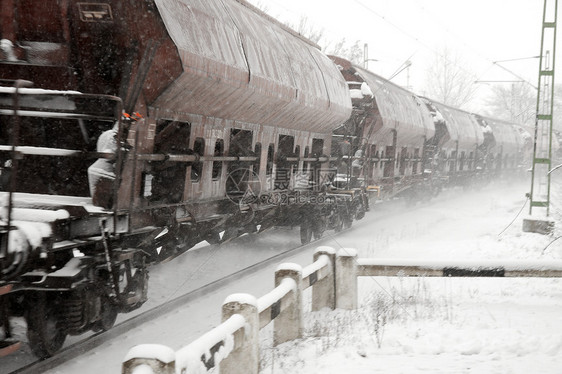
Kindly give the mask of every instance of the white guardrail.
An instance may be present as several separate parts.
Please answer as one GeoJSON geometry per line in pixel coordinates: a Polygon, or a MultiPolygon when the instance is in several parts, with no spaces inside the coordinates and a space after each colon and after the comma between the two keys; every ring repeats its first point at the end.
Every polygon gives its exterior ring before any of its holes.
{"type": "Polygon", "coordinates": [[[275,272],[275,289],[258,299],[248,294],[232,294],[224,302],[222,308],[222,323],[193,342],[177,351],[163,345],[145,344],[136,346],[129,350],[122,364],[122,374],[195,374],[204,373],[219,365],[221,374],[257,374],[259,365],[259,330],[273,322],[273,344],[277,345],[303,336],[303,323],[302,291],[312,286],[312,312],[326,308],[357,309],[357,276],[364,276],[495,277],[562,277],[562,260],[474,261],[431,261],[399,259],[357,259],[357,250],[344,247],[337,252],[331,247],[318,247],[313,256],[314,263],[304,268],[297,264],[285,263],[280,265],[275,272]]]}

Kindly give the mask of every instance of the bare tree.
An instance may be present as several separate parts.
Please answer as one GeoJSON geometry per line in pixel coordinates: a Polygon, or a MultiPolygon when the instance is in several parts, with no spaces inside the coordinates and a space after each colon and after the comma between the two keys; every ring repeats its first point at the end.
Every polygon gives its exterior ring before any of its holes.
{"type": "MultiPolygon", "coordinates": [[[[349,43],[345,38],[335,41],[329,40],[326,36],[324,28],[317,27],[307,16],[302,16],[297,23],[284,22],[284,24],[306,38],[319,45],[326,54],[333,55],[347,59],[354,63],[362,65],[363,61],[363,42],[357,40],[353,43],[349,43]]],[[[261,1],[252,1],[257,8],[266,13],[270,14],[268,6],[261,1]]],[[[279,20],[279,17],[271,16],[279,20]]]]}
{"type": "Polygon", "coordinates": [[[427,70],[426,81],[426,91],[428,96],[435,100],[445,104],[461,108],[467,105],[474,97],[476,90],[474,83],[476,77],[466,69],[466,63],[461,55],[446,46],[445,46],[435,53],[434,61],[427,70]]]}
{"type": "Polygon", "coordinates": [[[488,108],[489,115],[496,118],[512,121],[518,123],[532,125],[535,117],[537,94],[535,89],[525,82],[517,82],[509,85],[496,85],[492,86],[492,94],[486,103],[488,108]]]}
{"type": "Polygon", "coordinates": [[[250,1],[251,4],[260,10],[265,13],[270,14],[269,7],[268,5],[260,0],[261,1],[250,1]]]}
{"type": "Polygon", "coordinates": [[[293,29],[311,41],[319,45],[326,54],[345,58],[356,64],[362,64],[363,60],[363,52],[362,43],[359,39],[353,43],[349,43],[345,38],[335,41],[329,40],[325,33],[325,29],[316,27],[314,24],[309,21],[308,17],[303,16],[296,25],[288,23],[287,26],[293,29]]]}
{"type": "Polygon", "coordinates": [[[318,44],[324,36],[324,28],[319,28],[314,25],[310,23],[308,17],[302,16],[299,21],[297,25],[287,24],[291,28],[298,32],[298,33],[302,35],[313,42],[318,44]]]}
{"type": "Polygon", "coordinates": [[[347,42],[345,38],[342,39],[334,43],[327,43],[323,49],[327,54],[345,58],[354,63],[363,66],[364,55],[363,42],[357,39],[353,44],[347,42]]]}
{"type": "MultiPolygon", "coordinates": [[[[493,117],[533,126],[535,122],[537,99],[537,91],[529,84],[522,82],[520,83],[514,83],[508,86],[502,85],[493,86],[492,91],[492,95],[487,101],[488,115],[493,117]]],[[[558,131],[562,131],[562,84],[555,84],[553,116],[553,126],[558,131]]]]}

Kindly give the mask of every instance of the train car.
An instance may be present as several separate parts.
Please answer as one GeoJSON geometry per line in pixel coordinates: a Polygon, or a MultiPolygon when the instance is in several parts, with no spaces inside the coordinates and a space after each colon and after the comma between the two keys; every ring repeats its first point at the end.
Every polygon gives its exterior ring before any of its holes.
{"type": "MultiPolygon", "coordinates": [[[[122,101],[115,96],[82,94],[75,91],[58,91],[18,87],[26,81],[18,81],[15,87],[0,87],[0,151],[1,163],[0,174],[2,207],[0,236],[0,316],[6,340],[0,346],[2,354],[19,344],[10,340],[10,316],[24,316],[27,322],[28,338],[32,351],[41,357],[49,356],[59,349],[68,334],[78,334],[91,330],[106,330],[112,326],[119,312],[131,311],[141,306],[147,299],[147,274],[145,257],[142,247],[132,247],[128,244],[140,240],[145,236],[143,232],[129,230],[129,215],[123,211],[96,206],[89,195],[87,169],[93,163],[109,165],[119,176],[125,154],[123,146],[122,101]],[[97,138],[109,138],[116,148],[97,149],[97,138]]],[[[105,194],[110,201],[117,195],[110,185],[105,194]]]]}
{"type": "Polygon", "coordinates": [[[169,259],[203,239],[212,243],[277,225],[303,226],[304,239],[308,241],[314,228],[305,224],[311,216],[333,217],[332,204],[315,205],[313,197],[327,194],[323,189],[333,174],[328,165],[332,130],[350,117],[352,106],[346,82],[334,64],[315,45],[242,0],[157,0],[132,3],[112,0],[87,2],[14,0],[2,5],[0,29],[0,129],[3,201],[0,258],[0,316],[8,338],[10,317],[22,315],[27,319],[29,345],[40,358],[52,355],[61,347],[67,335],[110,328],[117,314],[137,308],[147,299],[147,262],[169,259]]]}
{"type": "MultiPolygon", "coordinates": [[[[423,189],[429,188],[423,156],[428,153],[428,141],[435,137],[435,127],[429,111],[417,95],[367,70],[341,58],[331,57],[340,68],[351,90],[354,107],[352,118],[337,130],[335,143],[341,148],[350,150],[346,160],[359,159],[363,167],[360,177],[365,181],[367,189],[375,193],[378,198],[384,199],[403,195],[412,198],[417,197],[423,189]]],[[[353,169],[344,166],[343,171],[353,169]]],[[[333,154],[337,153],[339,149],[333,149],[333,154]]]]}
{"type": "Polygon", "coordinates": [[[369,208],[368,193],[377,198],[409,197],[414,200],[435,194],[444,184],[464,184],[483,169],[494,167],[511,168],[521,147],[509,126],[420,97],[342,58],[324,56],[319,47],[242,0],[151,0],[136,2],[110,0],[86,2],[49,0],[9,0],[0,7],[0,297],[0,320],[7,341],[0,342],[0,355],[12,350],[10,318],[23,315],[27,322],[27,338],[32,351],[41,358],[55,354],[69,335],[112,328],[118,313],[130,312],[146,302],[149,263],[172,259],[200,241],[221,243],[246,233],[262,232],[274,226],[298,226],[303,244],[321,236],[326,229],[340,230],[363,216],[369,208]]]}
{"type": "Polygon", "coordinates": [[[513,174],[520,163],[519,159],[523,144],[521,135],[513,124],[506,121],[499,120],[485,117],[481,117],[480,121],[485,121],[491,129],[491,133],[494,139],[494,141],[488,149],[488,158],[489,170],[499,175],[513,174]]]}
{"type": "MultiPolygon", "coordinates": [[[[522,177],[531,165],[531,159],[533,151],[533,137],[530,132],[532,129],[527,126],[474,114],[475,119],[483,126],[489,129],[486,134],[489,138],[482,159],[483,167],[490,176],[488,179],[493,178],[502,177],[511,178],[517,176],[522,177]]],[[[555,150],[556,148],[556,143],[552,143],[555,150]]]]}
{"type": "Polygon", "coordinates": [[[437,102],[425,97],[420,97],[342,58],[329,56],[337,64],[348,84],[352,96],[353,110],[352,116],[334,132],[332,155],[338,168],[339,184],[346,188],[358,181],[376,193],[377,198],[385,199],[399,195],[415,201],[437,195],[442,188],[457,186],[467,187],[474,184],[483,184],[498,176],[504,168],[506,175],[513,175],[529,157],[530,135],[516,124],[487,118],[437,102]]]}
{"type": "Polygon", "coordinates": [[[423,98],[426,105],[432,112],[436,128],[436,137],[430,141],[435,147],[435,153],[433,157],[433,170],[443,178],[446,185],[456,185],[467,186],[471,183],[481,179],[481,167],[480,162],[482,150],[487,146],[491,129],[478,122],[471,113],[443,104],[433,101],[427,98],[423,98]]]}

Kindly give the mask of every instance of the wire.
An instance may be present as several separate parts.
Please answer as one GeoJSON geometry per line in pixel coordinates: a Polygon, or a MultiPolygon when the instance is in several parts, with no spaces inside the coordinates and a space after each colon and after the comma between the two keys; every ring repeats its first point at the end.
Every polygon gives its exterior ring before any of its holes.
{"type": "Polygon", "coordinates": [[[210,254],[209,255],[191,274],[187,274],[188,276],[172,293],[168,296],[167,301],[171,300],[171,298],[175,296],[179,290],[185,288],[185,285],[194,278],[194,277],[204,266],[208,264],[210,260],[214,258],[214,257],[218,252],[221,246],[217,245],[211,245],[211,247],[214,247],[210,254]]]}
{"type": "MultiPolygon", "coordinates": [[[[460,69],[469,74],[473,75],[473,72],[468,71],[462,66],[452,61],[446,56],[445,56],[435,49],[418,38],[418,37],[411,34],[392,22],[385,16],[377,12],[359,0],[352,0],[356,3],[371,13],[372,13],[402,33],[434,53],[448,62],[456,66],[460,69]]],[[[483,56],[482,57],[492,64],[492,60],[483,56]]]]}
{"type": "Polygon", "coordinates": [[[399,74],[403,71],[411,66],[411,61],[410,63],[411,58],[418,52],[414,52],[411,56],[406,59],[398,68],[387,80],[390,81],[399,74]]]}
{"type": "Polygon", "coordinates": [[[525,201],[523,205],[520,210],[515,217],[498,235],[499,236],[503,234],[515,221],[521,213],[525,207],[527,203],[527,202],[530,198],[530,196],[527,196],[525,201]]]}
{"type": "Polygon", "coordinates": [[[507,62],[518,61],[532,59],[539,58],[541,57],[539,54],[538,56],[534,56],[518,58],[509,59],[503,60],[498,60],[494,62],[496,63],[503,62],[507,62]]]}
{"type": "Polygon", "coordinates": [[[542,250],[541,255],[541,256],[544,255],[545,252],[548,247],[556,241],[561,238],[562,238],[562,236],[559,236],[554,239],[542,250]]]}
{"type": "MultiPolygon", "coordinates": [[[[396,29],[403,34],[412,39],[449,63],[459,68],[459,69],[472,76],[477,76],[474,72],[468,70],[463,66],[450,59],[446,56],[421,40],[417,36],[413,35],[396,24],[392,22],[385,16],[379,13],[359,0],[352,0],[357,4],[378,17],[396,29]]],[[[505,68],[498,64],[499,61],[495,61],[485,55],[480,51],[467,43],[446,26],[434,15],[424,7],[418,4],[418,8],[430,16],[445,30],[447,34],[454,36],[454,38],[489,64],[489,67],[482,73],[478,75],[480,77],[487,73],[493,67],[497,66],[505,70],[505,68]]],[[[502,61],[516,61],[529,59],[529,57],[523,58],[505,60],[502,61]]],[[[466,100],[459,106],[464,106],[468,100],[466,100]]]]}

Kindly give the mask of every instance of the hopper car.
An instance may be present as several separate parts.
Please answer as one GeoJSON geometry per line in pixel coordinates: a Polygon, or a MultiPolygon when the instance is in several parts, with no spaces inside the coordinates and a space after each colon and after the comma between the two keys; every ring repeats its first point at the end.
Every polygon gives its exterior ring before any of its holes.
{"type": "Polygon", "coordinates": [[[94,0],[87,2],[71,0],[6,0],[0,9],[0,229],[0,318],[3,328],[0,356],[18,348],[10,324],[14,316],[27,319],[27,339],[32,352],[41,358],[52,356],[62,347],[67,336],[110,329],[118,315],[139,308],[147,299],[149,264],[172,259],[203,240],[215,245],[248,233],[260,233],[277,226],[298,227],[302,244],[321,237],[326,230],[340,231],[365,215],[374,200],[403,196],[415,202],[436,195],[444,187],[479,182],[520,167],[528,145],[523,128],[453,108],[418,96],[369,71],[342,58],[325,55],[317,45],[242,0],[94,0]]]}

